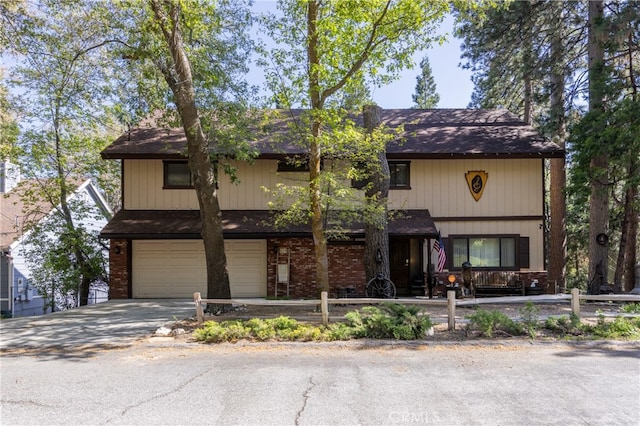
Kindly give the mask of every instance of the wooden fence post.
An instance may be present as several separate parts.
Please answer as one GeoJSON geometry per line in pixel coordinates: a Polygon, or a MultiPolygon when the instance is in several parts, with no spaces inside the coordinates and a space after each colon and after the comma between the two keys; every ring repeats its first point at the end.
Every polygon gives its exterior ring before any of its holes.
{"type": "Polygon", "coordinates": [[[455,315],[456,295],[456,291],[454,290],[447,291],[448,313],[448,330],[455,330],[455,315]]]}
{"type": "Polygon", "coordinates": [[[571,291],[571,306],[573,314],[579,319],[580,317],[580,306],[579,293],[579,289],[574,287],[571,291]]]}
{"type": "Polygon", "coordinates": [[[202,305],[201,300],[201,296],[200,292],[195,292],[194,295],[194,300],[196,311],[196,316],[198,325],[202,325],[202,324],[204,320],[204,314],[202,305]]]}
{"type": "Polygon", "coordinates": [[[321,302],[322,322],[325,327],[326,326],[328,325],[328,294],[326,291],[322,291],[324,292],[321,292],[321,302]]]}

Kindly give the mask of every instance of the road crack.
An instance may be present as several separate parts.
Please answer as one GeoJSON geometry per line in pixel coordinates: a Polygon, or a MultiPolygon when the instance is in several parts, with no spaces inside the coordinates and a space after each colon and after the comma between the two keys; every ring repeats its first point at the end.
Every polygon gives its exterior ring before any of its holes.
{"type": "Polygon", "coordinates": [[[317,385],[313,380],[313,376],[309,378],[308,385],[304,392],[303,393],[303,401],[301,409],[296,413],[295,424],[297,426],[299,425],[299,422],[304,412],[312,390],[317,385]]]}
{"type": "MultiPolygon", "coordinates": [[[[205,370],[174,387],[174,388],[160,394],[158,394],[132,405],[126,407],[119,413],[121,417],[122,416],[126,415],[129,410],[139,407],[152,401],[160,399],[172,394],[178,392],[199,378],[205,375],[211,371],[213,367],[205,370]]],[[[108,424],[111,420],[107,422],[108,424]]]]}

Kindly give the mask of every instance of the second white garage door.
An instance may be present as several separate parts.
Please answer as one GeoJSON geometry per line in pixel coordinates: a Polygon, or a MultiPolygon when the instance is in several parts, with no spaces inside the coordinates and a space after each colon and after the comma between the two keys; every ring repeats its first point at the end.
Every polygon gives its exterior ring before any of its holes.
{"type": "MultiPolygon", "coordinates": [[[[203,244],[201,240],[134,240],[133,244],[132,265],[132,292],[134,298],[191,298],[196,290],[206,296],[206,271],[203,244]]],[[[232,297],[266,297],[266,240],[226,240],[225,245],[232,297]]]]}

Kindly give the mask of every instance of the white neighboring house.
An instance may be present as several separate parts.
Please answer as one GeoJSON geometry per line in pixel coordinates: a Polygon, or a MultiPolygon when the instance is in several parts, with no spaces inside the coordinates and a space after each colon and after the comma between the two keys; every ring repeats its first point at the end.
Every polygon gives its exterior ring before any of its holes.
{"type": "MultiPolygon", "coordinates": [[[[11,167],[4,163],[1,169],[2,175],[0,179],[0,305],[3,316],[28,316],[39,315],[50,312],[50,308],[44,311],[45,300],[37,291],[31,282],[31,272],[27,265],[24,252],[27,248],[25,241],[27,234],[22,232],[22,226],[24,222],[23,204],[15,189],[19,179],[14,176],[9,178],[9,172],[13,172],[11,167]]],[[[98,189],[88,178],[79,185],[73,193],[69,196],[69,200],[82,200],[86,206],[90,206],[92,214],[84,219],[78,219],[88,230],[99,232],[106,224],[112,215],[112,211],[98,189]]],[[[89,304],[98,303],[108,300],[108,285],[102,282],[92,284],[89,296],[89,304]]],[[[48,212],[39,220],[44,221],[48,219],[52,213],[50,206],[48,212]]]]}

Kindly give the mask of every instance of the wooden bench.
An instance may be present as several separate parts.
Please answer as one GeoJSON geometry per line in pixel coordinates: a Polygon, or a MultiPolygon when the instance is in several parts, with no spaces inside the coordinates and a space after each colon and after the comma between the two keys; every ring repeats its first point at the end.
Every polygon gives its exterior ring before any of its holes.
{"type": "Polygon", "coordinates": [[[476,297],[488,297],[511,296],[525,296],[525,289],[523,283],[516,272],[500,271],[490,272],[492,271],[478,271],[473,273],[473,284],[476,297]]]}

